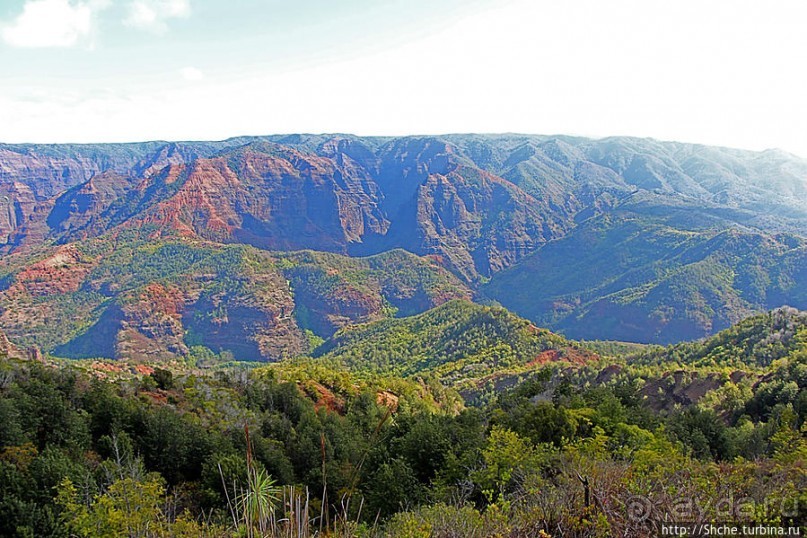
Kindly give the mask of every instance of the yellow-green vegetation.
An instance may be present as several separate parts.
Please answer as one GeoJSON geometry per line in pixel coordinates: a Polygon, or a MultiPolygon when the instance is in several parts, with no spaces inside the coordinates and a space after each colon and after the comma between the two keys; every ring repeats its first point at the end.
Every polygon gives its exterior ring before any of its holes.
{"type": "Polygon", "coordinates": [[[370,324],[343,329],[316,351],[321,360],[345,366],[351,370],[390,374],[407,377],[429,373],[458,390],[471,388],[491,374],[499,376],[517,374],[548,362],[584,362],[597,359],[597,356],[560,336],[539,328],[500,307],[490,307],[457,300],[445,304],[419,315],[406,318],[384,320],[370,324]]]}
{"type": "Polygon", "coordinates": [[[307,358],[292,360],[257,368],[253,373],[255,377],[295,383],[315,402],[327,407],[331,405],[343,406],[345,402],[365,392],[377,394],[377,399],[394,406],[396,410],[411,412],[440,413],[455,414],[464,407],[462,399],[456,390],[441,383],[436,376],[426,373],[422,375],[406,378],[359,370],[349,370],[333,362],[307,358]]]}
{"type": "Polygon", "coordinates": [[[768,367],[774,362],[803,347],[807,341],[807,314],[788,307],[783,307],[761,315],[750,317],[708,339],[694,342],[677,344],[669,348],[649,347],[630,357],[631,363],[654,364],[675,362],[679,364],[700,367],[720,366],[749,368],[758,367],[768,367]]]}
{"type": "Polygon", "coordinates": [[[802,314],[788,309],[759,316],[699,344],[640,350],[638,354],[580,364],[562,361],[536,367],[472,405],[463,402],[439,368],[456,356],[508,344],[513,357],[545,349],[545,344],[568,343],[498,309],[451,302],[429,315],[377,323],[355,344],[368,351],[372,342],[383,344],[361,369],[359,360],[332,356],[251,367],[183,368],[179,362],[145,375],[134,369],[114,374],[89,362],[40,362],[3,358],[0,367],[0,536],[224,536],[491,537],[513,536],[656,537],[659,525],[677,515],[682,498],[690,503],[698,521],[732,520],[750,524],[804,526],[807,516],[807,335],[802,314]],[[412,343],[427,333],[440,355],[403,364],[405,377],[372,361],[400,338],[399,348],[414,354],[427,345],[412,343]]]}

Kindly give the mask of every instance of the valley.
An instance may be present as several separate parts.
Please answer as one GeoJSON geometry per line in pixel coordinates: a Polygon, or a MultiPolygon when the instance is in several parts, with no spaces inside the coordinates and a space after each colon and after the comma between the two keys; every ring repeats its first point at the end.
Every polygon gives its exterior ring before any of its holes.
{"type": "Polygon", "coordinates": [[[516,135],[365,138],[346,135],[287,135],[208,142],[0,147],[0,357],[0,536],[358,536],[362,537],[655,536],[681,498],[701,499],[697,521],[717,521],[722,515],[713,499],[744,499],[755,511],[737,512],[740,522],[804,527],[807,453],[807,161],[779,151],[753,152],[630,138],[591,139],[516,135]]]}
{"type": "MultiPolygon", "coordinates": [[[[807,206],[807,161],[781,152],[751,152],[629,138],[601,139],[507,135],[454,135],[442,137],[364,138],[345,135],[287,135],[212,142],[0,147],[0,191],[7,207],[0,214],[0,326],[11,338],[56,355],[118,357],[114,341],[101,350],[83,349],[77,338],[94,341],[93,331],[118,331],[107,326],[136,313],[103,313],[123,301],[150,301],[144,289],[156,290],[168,280],[183,280],[180,302],[185,320],[172,330],[168,312],[160,333],[182,352],[188,324],[233,299],[227,327],[243,322],[258,327],[253,334],[234,332],[252,343],[234,352],[240,359],[273,360],[307,351],[302,330],[325,339],[344,324],[422,312],[451,298],[471,298],[483,304],[499,303],[536,324],[575,338],[667,343],[706,337],[750,315],[782,306],[807,307],[807,206]],[[351,265],[370,266],[394,251],[396,270],[430,282],[389,283],[351,265]],[[68,307],[82,313],[82,326],[60,322],[60,336],[32,331],[44,311],[58,320],[68,307]],[[326,313],[311,294],[321,286],[333,286],[326,313]],[[103,282],[131,264],[137,278],[121,277],[120,288],[103,282]],[[242,297],[250,285],[266,291],[261,299],[242,297]],[[274,350],[256,342],[274,329],[274,350]],[[205,279],[232,290],[204,291],[205,279]],[[248,270],[250,264],[283,268],[248,270]],[[292,269],[305,255],[314,260],[292,269]],[[156,248],[153,262],[142,261],[156,248]]],[[[147,352],[154,337],[133,318],[127,350],[147,352]]]]}

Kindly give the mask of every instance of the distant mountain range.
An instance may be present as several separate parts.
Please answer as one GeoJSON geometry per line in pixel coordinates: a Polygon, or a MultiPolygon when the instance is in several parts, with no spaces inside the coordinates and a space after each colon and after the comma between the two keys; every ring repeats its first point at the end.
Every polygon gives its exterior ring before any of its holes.
{"type": "Polygon", "coordinates": [[[0,145],[0,328],[15,344],[69,357],[183,356],[196,344],[244,359],[274,360],[307,352],[345,325],[422,312],[454,298],[498,303],[539,325],[578,338],[667,343],[710,335],[753,313],[784,305],[807,309],[807,160],[778,151],[753,152],[633,138],[588,139],[562,136],[456,135],[433,137],[365,138],[346,135],[286,135],[211,142],[90,145],[0,145]]]}

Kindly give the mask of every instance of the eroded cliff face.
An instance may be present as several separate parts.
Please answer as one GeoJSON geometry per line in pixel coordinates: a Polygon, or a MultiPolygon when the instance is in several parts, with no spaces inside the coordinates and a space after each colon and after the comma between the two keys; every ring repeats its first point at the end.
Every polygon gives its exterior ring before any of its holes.
{"type": "Polygon", "coordinates": [[[18,237],[18,231],[28,223],[36,211],[38,203],[34,191],[27,185],[18,181],[12,181],[5,184],[0,183],[0,245],[9,244],[20,241],[18,237]]]}
{"type": "Polygon", "coordinates": [[[513,184],[479,168],[449,144],[429,138],[400,139],[374,149],[358,141],[339,137],[325,141],[315,151],[269,142],[254,142],[206,159],[183,147],[166,146],[136,161],[127,169],[119,162],[104,171],[98,161],[70,160],[64,179],[33,180],[50,169],[46,163],[29,155],[7,160],[7,173],[27,180],[3,185],[7,209],[0,214],[0,238],[8,252],[50,240],[64,243],[102,235],[118,227],[147,230],[150,238],[179,236],[228,243],[243,243],[269,250],[311,249],[363,256],[401,247],[419,254],[435,256],[469,282],[513,264],[533,249],[563,232],[567,224],[540,200],[532,197],[513,184]]]}
{"type": "Polygon", "coordinates": [[[132,181],[124,176],[114,172],[104,172],[70,189],[56,198],[47,218],[46,223],[52,235],[61,236],[70,232],[71,239],[85,238],[93,235],[93,231],[87,229],[94,221],[104,216],[116,202],[126,195],[127,191],[132,187],[132,181]]]}
{"type": "Polygon", "coordinates": [[[419,242],[412,245],[414,251],[444,257],[450,267],[468,281],[473,281],[479,276],[489,276],[515,263],[547,241],[560,236],[566,227],[562,220],[541,209],[543,204],[512,185],[486,172],[461,166],[444,175],[431,173],[418,189],[414,224],[419,242]]]}
{"type": "Polygon", "coordinates": [[[25,357],[25,353],[19,348],[10,342],[7,336],[0,330],[0,358],[16,358],[21,359],[25,357]]]}
{"type": "Polygon", "coordinates": [[[354,254],[372,254],[400,246],[418,254],[441,256],[452,270],[469,281],[509,266],[540,245],[562,233],[566,226],[561,218],[553,217],[545,205],[506,181],[480,169],[461,163],[446,145],[409,148],[421,151],[412,159],[401,148],[392,153],[393,162],[372,157],[348,145],[343,153],[335,141],[329,157],[322,157],[275,145],[262,144],[245,148],[219,158],[194,162],[178,192],[141,216],[143,222],[217,241],[246,243],[269,250],[311,249],[354,254]],[[173,226],[164,226],[173,218],[173,226]]]}
{"type": "Polygon", "coordinates": [[[348,244],[360,241],[366,235],[383,234],[387,226],[385,219],[375,207],[376,193],[368,175],[348,160],[341,166],[331,159],[303,153],[279,146],[261,144],[255,147],[244,148],[226,156],[210,160],[199,160],[194,163],[187,179],[176,195],[163,204],[162,211],[178,213],[182,222],[191,226],[197,235],[215,240],[245,243],[271,250],[289,250],[307,248],[345,253],[348,244]]]}
{"type": "Polygon", "coordinates": [[[81,150],[75,150],[76,146],[0,146],[0,253],[24,246],[38,244],[52,236],[53,232],[47,221],[57,199],[71,188],[109,170],[117,170],[124,173],[136,166],[139,157],[136,151],[129,151],[130,155],[109,155],[109,148],[88,146],[81,150]]]}
{"type": "Polygon", "coordinates": [[[143,240],[122,234],[41,249],[33,259],[23,251],[0,259],[0,328],[21,346],[38,347],[57,356],[71,358],[115,358],[131,360],[171,360],[188,356],[195,345],[242,360],[275,361],[308,353],[314,335],[325,339],[342,327],[402,313],[420,312],[453,298],[469,298],[472,292],[437,263],[399,250],[362,260],[318,252],[275,254],[240,245],[227,246],[197,239],[143,240]]]}
{"type": "Polygon", "coordinates": [[[86,180],[93,175],[102,171],[106,165],[85,156],[63,157],[55,155],[41,155],[33,148],[23,151],[14,151],[0,147],[0,183],[17,182],[28,186],[38,199],[43,199],[55,196],[76,184],[86,180]]]}
{"type": "Polygon", "coordinates": [[[166,283],[151,282],[138,291],[129,295],[120,308],[120,327],[116,335],[115,348],[115,357],[125,359],[136,359],[141,358],[158,359],[180,357],[188,354],[188,348],[184,341],[185,331],[182,320],[188,298],[184,292],[177,286],[166,283]]]}
{"type": "MultiPolygon", "coordinates": [[[[244,245],[275,252],[305,249],[362,257],[403,249],[451,271],[466,288],[443,287],[448,297],[471,295],[470,288],[541,324],[577,337],[666,342],[706,335],[748,314],[788,303],[804,308],[805,258],[803,239],[807,234],[807,161],[778,151],[752,152],[628,138],[601,139],[507,135],[451,135],[436,137],[364,138],[342,135],[286,135],[212,142],[69,146],[0,146],[0,327],[17,343],[27,346],[33,322],[44,349],[52,350],[81,338],[87,326],[56,338],[43,320],[53,316],[62,323],[69,309],[114,335],[105,354],[162,348],[184,352],[189,324],[195,319],[219,348],[228,337],[249,341],[243,352],[264,358],[283,356],[305,346],[305,329],[324,336],[347,324],[378,319],[394,311],[411,314],[436,304],[435,291],[424,284],[387,287],[393,270],[377,281],[345,270],[344,264],[277,270],[289,283],[297,327],[288,324],[277,299],[268,306],[251,302],[254,290],[244,295],[206,288],[181,288],[184,304],[175,314],[133,306],[144,281],[128,287],[114,278],[100,285],[91,273],[108,261],[83,257],[70,262],[70,251],[56,249],[101,241],[111,252],[147,244],[244,245]],[[739,262],[711,238],[738,228],[748,237],[749,247],[739,262]],[[226,308],[259,330],[204,319],[204,310],[226,308]],[[46,260],[55,255],[68,260],[64,268],[46,260]],[[12,270],[4,266],[10,255],[22,261],[12,270]]],[[[421,262],[400,261],[422,275],[421,262]]]]}

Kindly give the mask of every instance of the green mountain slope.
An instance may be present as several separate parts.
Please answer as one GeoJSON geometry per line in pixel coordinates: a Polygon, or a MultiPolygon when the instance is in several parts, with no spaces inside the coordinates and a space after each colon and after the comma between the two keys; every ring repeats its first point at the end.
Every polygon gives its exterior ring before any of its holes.
{"type": "Polygon", "coordinates": [[[459,388],[482,381],[488,376],[500,376],[527,370],[551,362],[561,360],[580,363],[595,359],[595,354],[547,330],[539,328],[500,307],[487,307],[464,301],[452,301],[421,314],[406,318],[384,320],[365,325],[343,329],[316,351],[315,355],[326,361],[332,361],[355,370],[408,376],[432,373],[445,383],[459,388]]]}
{"type": "MultiPolygon", "coordinates": [[[[773,362],[791,355],[807,346],[807,312],[785,307],[748,318],[717,334],[702,341],[683,343],[664,348],[649,347],[629,356],[628,361],[634,364],[662,365],[673,363],[698,367],[726,366],[744,368],[769,368],[773,362]]],[[[802,381],[807,382],[807,377],[802,381]]]]}
{"type": "Polygon", "coordinates": [[[802,284],[807,278],[807,241],[800,237],[786,234],[772,235],[733,229],[723,231],[698,226],[697,214],[693,216],[688,227],[681,226],[686,216],[669,214],[665,222],[636,211],[619,211],[588,220],[563,239],[550,243],[515,267],[496,275],[483,289],[484,294],[539,325],[561,331],[572,338],[595,339],[605,334],[610,338],[627,341],[666,343],[703,337],[725,328],[751,314],[786,304],[801,306],[807,304],[807,288],[802,284]]]}

